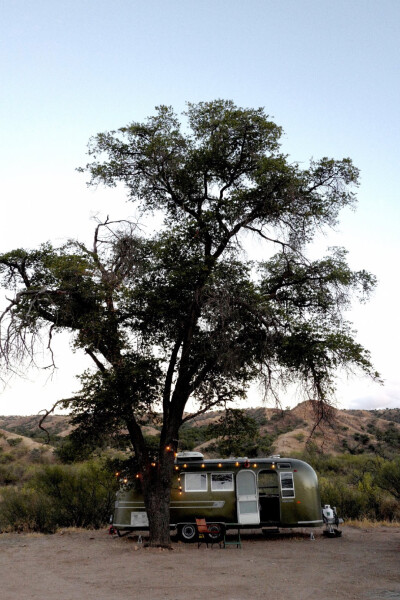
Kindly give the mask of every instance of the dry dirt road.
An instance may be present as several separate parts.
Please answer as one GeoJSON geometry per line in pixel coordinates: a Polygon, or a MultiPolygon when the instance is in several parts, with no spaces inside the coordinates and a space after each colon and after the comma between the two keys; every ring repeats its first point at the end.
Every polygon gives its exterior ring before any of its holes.
{"type": "Polygon", "coordinates": [[[119,538],[108,535],[106,531],[67,531],[49,535],[0,534],[0,599],[5,600],[124,600],[132,599],[157,600],[259,600],[329,600],[337,599],[400,600],[400,527],[360,529],[344,526],[342,538],[329,539],[322,536],[320,531],[315,532],[315,540],[310,540],[309,532],[285,533],[273,538],[266,539],[260,534],[244,534],[242,549],[231,546],[224,549],[174,543],[172,551],[146,548],[137,544],[137,538],[119,538]]]}

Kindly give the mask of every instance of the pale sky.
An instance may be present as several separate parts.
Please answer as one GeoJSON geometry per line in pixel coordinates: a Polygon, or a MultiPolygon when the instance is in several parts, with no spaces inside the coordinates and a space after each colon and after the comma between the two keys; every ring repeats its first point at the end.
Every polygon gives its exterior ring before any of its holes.
{"type": "MultiPolygon", "coordinates": [[[[349,316],[358,331],[358,340],[371,350],[374,363],[386,382],[382,387],[357,377],[339,383],[337,400],[342,408],[400,407],[398,276],[400,210],[398,177],[400,164],[400,4],[397,0],[79,0],[0,0],[1,219],[0,224],[0,253],[18,247],[32,248],[49,239],[57,245],[73,236],[89,241],[95,214],[117,218],[134,214],[134,206],[126,203],[123,190],[88,190],[75,168],[86,163],[86,142],[97,132],[114,129],[149,116],[156,105],[167,104],[184,111],[186,101],[197,102],[220,98],[231,99],[242,107],[263,107],[284,130],[283,148],[293,160],[307,165],[309,158],[350,156],[361,172],[357,211],[344,213],[338,230],[319,240],[315,251],[322,253],[327,245],[342,245],[348,248],[350,266],[369,270],[377,276],[380,284],[367,306],[356,305],[349,316]]],[[[59,397],[68,397],[79,388],[74,376],[88,364],[82,356],[72,356],[65,338],[56,347],[57,372],[50,381],[48,373],[28,372],[26,380],[13,379],[0,394],[0,414],[31,414],[52,405],[59,397]]],[[[283,404],[296,402],[294,397],[283,404]]]]}

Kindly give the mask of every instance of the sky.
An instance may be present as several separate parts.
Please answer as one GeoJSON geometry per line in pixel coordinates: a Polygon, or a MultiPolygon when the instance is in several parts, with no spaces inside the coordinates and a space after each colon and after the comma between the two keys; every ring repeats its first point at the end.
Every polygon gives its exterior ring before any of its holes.
{"type": "MultiPolygon", "coordinates": [[[[0,138],[0,253],[19,247],[32,248],[49,239],[57,246],[72,236],[90,242],[95,217],[125,218],[134,215],[134,207],[125,201],[124,190],[87,189],[85,176],[75,170],[87,162],[87,143],[94,134],[146,119],[159,104],[172,105],[178,113],[185,109],[185,103],[225,98],[243,107],[262,107],[284,130],[282,149],[295,161],[306,165],[311,157],[351,158],[361,172],[357,211],[345,211],[337,228],[318,239],[313,252],[323,255],[327,246],[346,246],[352,269],[366,268],[377,276],[379,284],[368,305],[355,305],[348,315],[358,332],[357,339],[371,351],[373,362],[385,382],[381,386],[358,376],[338,381],[337,401],[340,408],[365,408],[400,407],[398,278],[400,209],[398,176],[400,171],[400,1],[389,0],[161,0],[0,0],[0,138]]],[[[64,335],[55,345],[57,372],[27,371],[25,379],[12,378],[0,393],[0,414],[33,414],[80,389],[75,376],[89,365],[84,356],[71,353],[69,341],[64,335]]],[[[290,406],[300,399],[296,394],[283,401],[290,406]]],[[[253,390],[249,402],[260,404],[253,390]]],[[[0,289],[0,305],[6,301],[0,289]]]]}

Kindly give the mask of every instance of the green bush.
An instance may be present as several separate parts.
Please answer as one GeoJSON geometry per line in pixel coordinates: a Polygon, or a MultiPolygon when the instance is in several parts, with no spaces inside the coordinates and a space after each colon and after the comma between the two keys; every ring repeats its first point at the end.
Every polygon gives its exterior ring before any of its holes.
{"type": "Polygon", "coordinates": [[[309,453],[302,457],[313,466],[319,477],[322,504],[330,504],[337,507],[339,515],[346,519],[396,520],[400,520],[400,460],[391,461],[366,455],[352,455],[328,456],[315,453],[309,453]]]}
{"type": "Polygon", "coordinates": [[[350,487],[342,480],[335,478],[334,480],[321,477],[319,481],[320,485],[321,499],[322,504],[329,504],[336,507],[339,516],[345,519],[359,519],[367,516],[367,507],[366,496],[360,490],[350,487]]]}
{"type": "Polygon", "coordinates": [[[66,465],[47,465],[37,470],[26,484],[19,489],[4,489],[0,503],[0,527],[17,530],[21,529],[46,532],[53,531],[58,527],[66,527],[71,526],[97,528],[107,523],[112,510],[115,496],[116,486],[115,478],[103,466],[101,462],[90,462],[82,464],[66,465]]]}
{"type": "Polygon", "coordinates": [[[387,491],[394,496],[396,500],[400,502],[400,458],[397,458],[392,461],[386,461],[382,463],[376,477],[377,484],[383,489],[387,491]]]}
{"type": "Polygon", "coordinates": [[[19,479],[18,475],[12,465],[0,464],[0,485],[2,486],[13,485],[18,483],[19,479]]]}
{"type": "Polygon", "coordinates": [[[0,523],[1,529],[5,529],[19,531],[38,531],[46,533],[54,532],[57,526],[57,516],[50,498],[31,489],[20,489],[13,487],[4,489],[1,491],[0,512],[0,523]]]}
{"type": "Polygon", "coordinates": [[[1,453],[0,456],[0,464],[7,464],[13,461],[13,457],[11,453],[1,453]]]}
{"type": "Polygon", "coordinates": [[[22,438],[9,438],[8,437],[7,442],[11,447],[14,447],[18,445],[22,442],[22,438]]]}

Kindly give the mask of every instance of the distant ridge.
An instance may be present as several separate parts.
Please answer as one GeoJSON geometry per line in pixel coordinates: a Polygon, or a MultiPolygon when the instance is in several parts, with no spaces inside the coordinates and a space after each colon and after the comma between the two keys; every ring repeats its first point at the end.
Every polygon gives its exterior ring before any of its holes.
{"type": "MultiPolygon", "coordinates": [[[[381,453],[390,450],[400,451],[400,408],[372,410],[353,410],[333,409],[333,419],[329,422],[322,422],[315,427],[315,419],[312,402],[304,402],[291,409],[283,409],[263,407],[245,409],[246,414],[254,419],[259,425],[259,435],[273,437],[273,451],[282,455],[287,455],[302,452],[308,447],[325,454],[360,453],[381,453]]],[[[45,439],[45,434],[37,426],[42,415],[20,416],[0,416],[0,428],[4,434],[8,432],[19,436],[23,436],[39,443],[45,439]]],[[[53,439],[66,438],[72,430],[68,415],[50,415],[46,420],[45,426],[53,439]]],[[[224,411],[213,411],[197,417],[190,423],[190,427],[203,427],[214,423],[223,416],[224,411]]],[[[208,449],[216,440],[209,440],[196,445],[192,450],[200,450],[206,454],[210,454],[208,449]]],[[[149,426],[146,435],[157,435],[157,429],[149,426]]]]}

